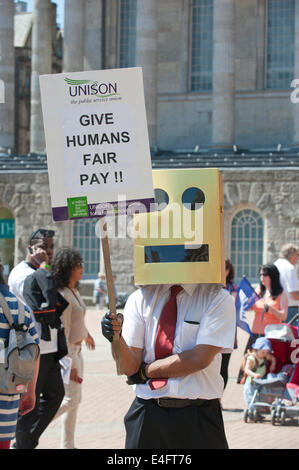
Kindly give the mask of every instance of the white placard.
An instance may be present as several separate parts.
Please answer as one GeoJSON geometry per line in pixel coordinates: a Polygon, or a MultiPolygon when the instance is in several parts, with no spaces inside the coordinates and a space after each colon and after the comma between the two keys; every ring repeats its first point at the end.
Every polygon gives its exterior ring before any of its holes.
{"type": "Polygon", "coordinates": [[[42,104],[46,141],[49,178],[53,217],[55,221],[86,217],[98,217],[103,214],[103,208],[117,206],[120,199],[125,212],[129,205],[140,201],[147,211],[154,198],[151,163],[145,107],[142,74],[142,68],[91,71],[46,75],[40,77],[42,104]]]}

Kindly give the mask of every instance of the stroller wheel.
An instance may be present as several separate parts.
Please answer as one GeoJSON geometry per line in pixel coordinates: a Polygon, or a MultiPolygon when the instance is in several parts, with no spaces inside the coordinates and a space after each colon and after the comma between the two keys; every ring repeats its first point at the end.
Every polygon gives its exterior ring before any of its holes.
{"type": "Polygon", "coordinates": [[[271,411],[271,424],[274,425],[275,425],[276,419],[276,412],[274,407],[271,411]]]}
{"type": "Polygon", "coordinates": [[[284,410],[282,411],[281,412],[280,417],[280,421],[281,425],[285,425],[285,422],[286,414],[284,410]]]}
{"type": "Polygon", "coordinates": [[[244,412],[244,417],[243,415],[244,421],[246,424],[248,421],[249,415],[249,411],[247,408],[244,412]]]}
{"type": "Polygon", "coordinates": [[[259,418],[259,414],[257,409],[254,409],[253,414],[253,420],[255,423],[258,422],[259,418]]]}

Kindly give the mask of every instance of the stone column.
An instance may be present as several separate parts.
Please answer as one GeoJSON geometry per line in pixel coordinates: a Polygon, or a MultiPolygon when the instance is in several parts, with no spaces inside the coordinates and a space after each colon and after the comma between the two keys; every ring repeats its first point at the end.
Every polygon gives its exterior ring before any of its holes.
{"type": "MultiPolygon", "coordinates": [[[[294,54],[294,58],[295,62],[294,67],[294,79],[298,81],[295,86],[296,90],[298,90],[299,84],[299,0],[296,0],[295,7],[295,35],[294,54]]],[[[297,91],[296,96],[296,100],[292,104],[294,112],[294,129],[293,146],[299,149],[299,106],[298,97],[299,95],[297,91]]]]}
{"type": "Polygon", "coordinates": [[[0,0],[0,84],[1,91],[0,102],[0,148],[7,150],[9,148],[14,149],[15,144],[14,133],[14,105],[15,95],[14,90],[15,86],[14,82],[15,78],[15,69],[14,65],[15,61],[14,50],[14,3],[10,0],[0,0]]]}
{"type": "Polygon", "coordinates": [[[137,5],[137,20],[136,43],[136,66],[141,66],[143,69],[143,74],[145,94],[145,98],[150,145],[153,149],[157,144],[157,59],[158,37],[157,24],[158,0],[138,0],[137,5]]]}
{"type": "Polygon", "coordinates": [[[218,148],[231,148],[234,143],[235,137],[235,75],[234,52],[235,14],[235,0],[214,0],[214,20],[213,24],[214,38],[213,73],[213,118],[212,141],[213,147],[218,148]]]}
{"type": "Polygon", "coordinates": [[[103,10],[102,0],[86,0],[85,5],[85,40],[84,44],[85,48],[84,53],[84,70],[98,70],[102,69],[102,8],[103,10]]]}
{"type": "Polygon", "coordinates": [[[33,153],[45,152],[45,140],[41,102],[39,76],[43,74],[50,74],[52,70],[52,6],[50,0],[35,0],[34,4],[33,21],[32,33],[31,86],[31,110],[30,133],[30,151],[33,153]]]}
{"type": "Polygon", "coordinates": [[[63,72],[81,72],[84,68],[84,39],[85,7],[85,0],[65,0],[65,15],[64,34],[63,57],[63,72]]]}

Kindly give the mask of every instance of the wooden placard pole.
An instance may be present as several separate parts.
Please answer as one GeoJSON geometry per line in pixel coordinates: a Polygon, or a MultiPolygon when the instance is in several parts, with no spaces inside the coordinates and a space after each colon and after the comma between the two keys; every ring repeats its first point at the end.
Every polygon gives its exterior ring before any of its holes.
{"type": "MultiPolygon", "coordinates": [[[[106,280],[107,291],[108,293],[109,311],[116,316],[117,315],[113,278],[111,265],[108,234],[107,229],[107,225],[105,217],[104,217],[99,220],[100,228],[102,249],[104,260],[106,280]]],[[[113,340],[111,344],[112,348],[112,354],[115,361],[118,375],[122,375],[123,371],[120,350],[120,344],[119,337],[113,337],[113,340]]]]}

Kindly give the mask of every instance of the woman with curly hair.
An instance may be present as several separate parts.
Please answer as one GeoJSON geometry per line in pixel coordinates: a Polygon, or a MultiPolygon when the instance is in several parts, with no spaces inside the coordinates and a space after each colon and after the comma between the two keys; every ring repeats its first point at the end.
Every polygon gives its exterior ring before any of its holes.
{"type": "Polygon", "coordinates": [[[81,398],[81,386],[83,374],[83,361],[81,353],[81,346],[83,339],[89,349],[95,349],[95,344],[85,325],[85,319],[86,307],[80,294],[77,288],[79,282],[82,278],[84,270],[82,258],[79,252],[73,249],[65,248],[59,250],[52,261],[51,270],[56,280],[57,287],[59,291],[67,301],[69,305],[64,311],[62,317],[62,321],[64,325],[68,348],[68,355],[72,360],[70,379],[69,384],[65,384],[65,396],[55,418],[62,416],[61,448],[66,449],[70,449],[75,448],[74,440],[76,420],[78,408],[81,398]]]}

